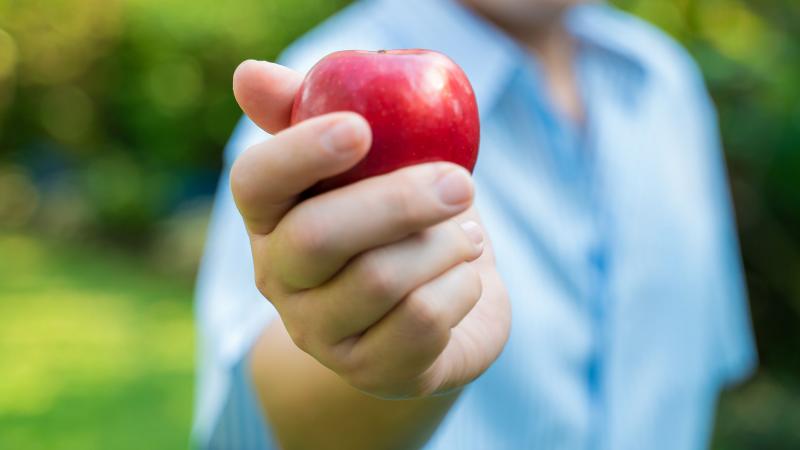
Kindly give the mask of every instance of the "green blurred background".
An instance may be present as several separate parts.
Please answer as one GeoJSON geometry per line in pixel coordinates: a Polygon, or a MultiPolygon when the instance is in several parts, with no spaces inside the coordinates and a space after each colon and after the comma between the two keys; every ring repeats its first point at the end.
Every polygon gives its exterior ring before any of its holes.
{"type": "MultiPolygon", "coordinates": [[[[273,59],[292,40],[349,2],[335,0],[0,0],[0,449],[126,449],[187,447],[193,392],[194,340],[191,303],[193,275],[202,247],[208,213],[221,162],[221,151],[240,113],[230,94],[231,72],[245,58],[273,59]]],[[[719,109],[762,364],[752,381],[723,396],[712,446],[717,449],[800,449],[800,151],[800,2],[793,0],[619,0],[614,3],[654,22],[682,41],[699,60],[719,109]]]]}

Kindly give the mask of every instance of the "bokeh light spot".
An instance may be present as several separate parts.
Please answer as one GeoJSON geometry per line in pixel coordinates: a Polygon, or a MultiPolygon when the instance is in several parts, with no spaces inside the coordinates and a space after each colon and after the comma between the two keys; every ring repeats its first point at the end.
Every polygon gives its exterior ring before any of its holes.
{"type": "Polygon", "coordinates": [[[14,166],[0,167],[0,228],[15,228],[27,224],[36,210],[39,203],[39,192],[28,175],[22,168],[14,166]]]}
{"type": "Polygon", "coordinates": [[[193,59],[185,58],[153,66],[146,76],[146,91],[153,103],[166,113],[173,113],[196,104],[199,99],[203,86],[203,74],[198,64],[193,59]]]}
{"type": "Polygon", "coordinates": [[[0,29],[0,84],[4,83],[4,80],[11,77],[15,71],[18,59],[18,53],[16,43],[12,36],[2,29],[0,29]]]}
{"type": "Polygon", "coordinates": [[[92,101],[84,91],[74,86],[67,85],[52,89],[46,93],[40,105],[42,125],[49,134],[58,140],[73,143],[83,138],[89,130],[94,119],[94,109],[92,101]]]}

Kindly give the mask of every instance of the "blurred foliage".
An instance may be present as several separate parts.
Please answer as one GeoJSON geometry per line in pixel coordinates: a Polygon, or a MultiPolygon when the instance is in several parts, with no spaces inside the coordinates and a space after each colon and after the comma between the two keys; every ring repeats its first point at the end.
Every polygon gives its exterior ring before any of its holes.
{"type": "MultiPolygon", "coordinates": [[[[93,443],[138,432],[125,422],[137,423],[164,439],[155,447],[174,448],[185,437],[190,393],[188,286],[175,290],[155,274],[141,275],[132,262],[116,261],[113,250],[92,251],[37,242],[14,233],[21,229],[78,242],[109,243],[140,252],[156,271],[192,276],[199,253],[209,203],[221,165],[221,150],[240,114],[230,92],[230,76],[237,63],[246,58],[273,59],[288,43],[345,4],[343,0],[0,0],[0,229],[6,233],[0,245],[0,367],[11,367],[0,386],[0,448],[20,448],[19,442],[43,442],[42,448],[63,448],[61,437],[74,448],[124,448],[93,443]],[[149,410],[152,404],[172,405],[157,414],[149,410]],[[128,407],[118,415],[110,414],[120,403],[128,407]]],[[[800,354],[800,82],[800,2],[793,0],[612,0],[616,5],[649,19],[680,40],[699,61],[719,110],[762,364],[758,378],[722,400],[715,446],[722,449],[800,448],[798,429],[800,354]]]]}
{"type": "Polygon", "coordinates": [[[12,184],[0,200],[0,222],[24,223],[35,218],[30,210],[35,207],[45,216],[37,223],[55,233],[101,235],[135,246],[153,237],[158,221],[188,199],[211,194],[221,165],[220,152],[240,114],[230,92],[231,74],[238,63],[247,58],[273,59],[288,43],[346,2],[323,0],[238,0],[230,3],[211,0],[0,0],[0,164],[11,165],[0,179],[12,184]],[[32,178],[37,194],[33,194],[24,178],[32,178]]]}
{"type": "Polygon", "coordinates": [[[155,275],[131,257],[105,249],[59,243],[25,235],[2,233],[0,237],[0,255],[14,255],[0,259],[0,365],[3,369],[0,385],[0,448],[9,450],[138,449],[175,449],[187,447],[192,403],[194,368],[193,358],[194,338],[191,308],[191,284],[155,275]]]}

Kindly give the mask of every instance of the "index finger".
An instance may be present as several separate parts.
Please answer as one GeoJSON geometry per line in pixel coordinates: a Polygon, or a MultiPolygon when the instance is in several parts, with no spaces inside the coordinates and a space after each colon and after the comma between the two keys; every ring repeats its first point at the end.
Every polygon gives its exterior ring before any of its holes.
{"type": "Polygon", "coordinates": [[[368,151],[371,141],[371,133],[368,123],[359,115],[349,112],[338,112],[312,118],[284,130],[265,142],[249,148],[236,159],[230,171],[230,183],[235,202],[251,234],[260,235],[269,234],[281,218],[296,202],[297,196],[321,180],[336,175],[354,166],[368,151]]]}
{"type": "Polygon", "coordinates": [[[264,61],[247,60],[240,64],[235,71],[233,77],[233,89],[235,98],[245,114],[258,126],[270,134],[274,134],[289,126],[293,101],[303,79],[302,75],[284,66],[264,61]]]}

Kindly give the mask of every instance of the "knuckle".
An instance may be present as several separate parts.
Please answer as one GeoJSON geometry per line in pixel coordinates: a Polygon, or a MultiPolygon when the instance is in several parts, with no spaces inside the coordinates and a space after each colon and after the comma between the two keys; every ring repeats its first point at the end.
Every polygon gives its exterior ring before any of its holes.
{"type": "Polygon", "coordinates": [[[288,228],[285,232],[285,243],[288,247],[289,251],[308,256],[323,255],[328,249],[329,245],[327,237],[325,232],[322,228],[321,222],[310,220],[306,220],[300,224],[296,224],[288,228]]]}
{"type": "Polygon", "coordinates": [[[341,351],[337,352],[342,356],[338,360],[338,364],[335,370],[339,375],[346,379],[360,371],[363,366],[363,359],[355,352],[349,351],[341,351]]]}
{"type": "Polygon", "coordinates": [[[303,326],[292,326],[287,323],[285,325],[288,333],[292,340],[295,345],[301,350],[306,353],[311,353],[311,345],[312,339],[311,334],[308,328],[303,326]]]}
{"type": "Polygon", "coordinates": [[[387,382],[386,377],[381,375],[375,364],[374,358],[371,358],[361,352],[353,352],[341,361],[337,370],[338,375],[349,384],[364,392],[368,392],[374,395],[387,391],[387,382]]]}
{"type": "Polygon", "coordinates": [[[264,297],[268,298],[271,296],[273,283],[271,277],[266,270],[256,267],[254,275],[255,279],[255,285],[258,290],[264,297]]]}
{"type": "Polygon", "coordinates": [[[366,291],[372,296],[379,297],[390,297],[395,294],[397,288],[397,284],[395,275],[391,269],[385,262],[378,251],[373,251],[362,256],[357,264],[359,265],[358,272],[366,291]]]}
{"type": "Polygon", "coordinates": [[[425,290],[420,289],[410,294],[404,302],[405,312],[413,333],[421,333],[426,335],[430,334],[436,336],[449,330],[443,316],[442,312],[432,307],[425,290]]]}
{"type": "Polygon", "coordinates": [[[235,160],[231,168],[229,176],[229,185],[234,198],[238,204],[252,204],[257,195],[254,182],[252,183],[248,174],[247,165],[244,161],[252,150],[249,149],[235,160]]]}
{"type": "Polygon", "coordinates": [[[259,257],[256,246],[253,247],[254,269],[254,277],[255,285],[258,290],[264,297],[269,298],[277,293],[276,285],[276,281],[272,273],[264,259],[259,257]]]}
{"type": "Polygon", "coordinates": [[[355,386],[360,387],[369,385],[374,382],[371,375],[372,371],[370,368],[369,361],[360,354],[351,354],[342,359],[338,368],[337,373],[349,383],[355,386]]]}
{"type": "Polygon", "coordinates": [[[316,299],[305,295],[296,295],[291,298],[291,302],[284,302],[279,310],[280,316],[286,330],[296,347],[319,360],[327,365],[330,355],[329,341],[324,331],[324,325],[325,317],[315,313],[316,299]]]}
{"type": "Polygon", "coordinates": [[[282,297],[288,292],[287,287],[279,275],[274,256],[274,241],[265,239],[254,239],[250,241],[253,261],[253,270],[255,285],[259,292],[265,297],[274,303],[276,299],[282,297]]]}

